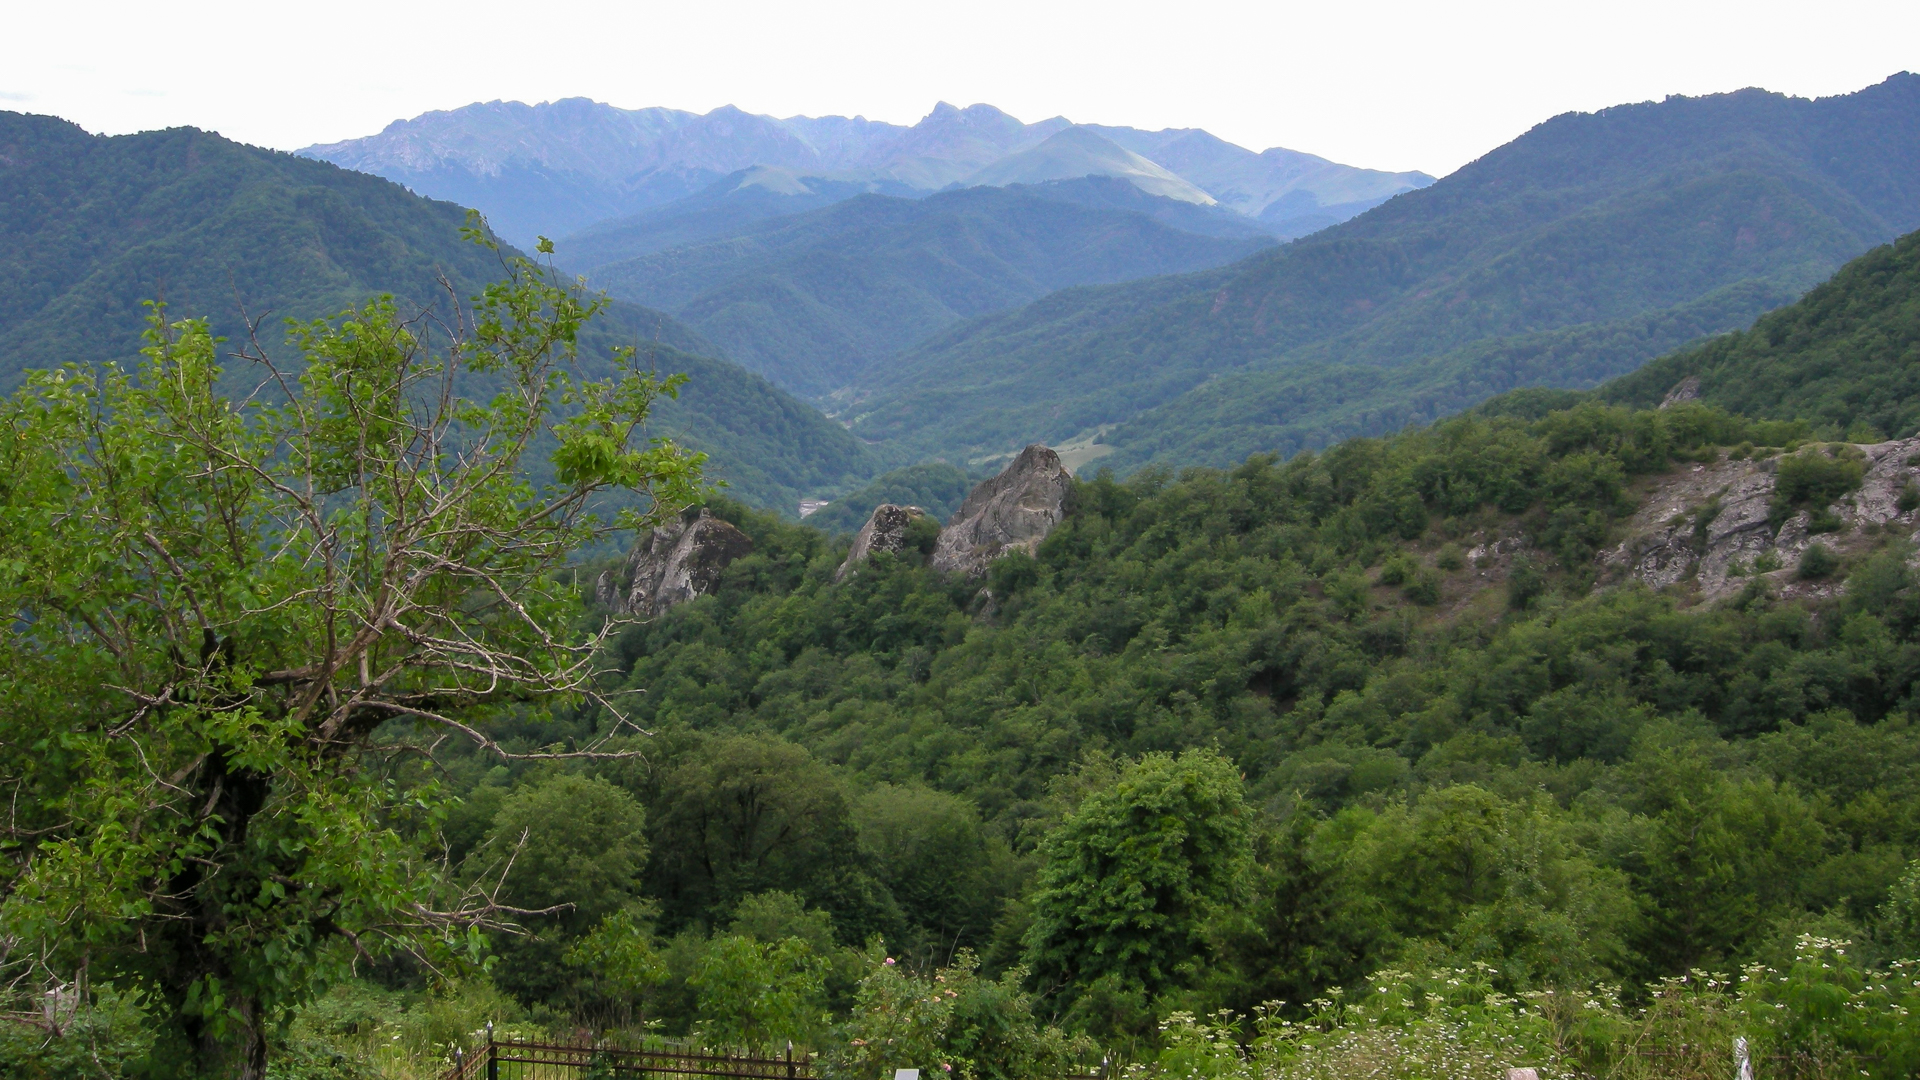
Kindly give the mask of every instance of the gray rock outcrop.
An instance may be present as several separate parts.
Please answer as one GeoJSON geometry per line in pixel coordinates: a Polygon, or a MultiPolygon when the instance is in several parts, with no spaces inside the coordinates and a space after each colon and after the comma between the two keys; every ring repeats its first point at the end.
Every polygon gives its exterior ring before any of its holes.
{"type": "Polygon", "coordinates": [[[1696,376],[1688,376],[1673,386],[1664,397],[1659,406],[1662,409],[1697,400],[1700,395],[1700,379],[1696,376]]]}
{"type": "Polygon", "coordinates": [[[1065,515],[1065,504],[1072,480],[1055,452],[1042,444],[1028,446],[999,474],[976,487],[941,531],[930,565],[937,571],[971,577],[981,576],[993,560],[1018,550],[1031,554],[1065,515]]]}
{"type": "MultiPolygon", "coordinates": [[[[1861,488],[1826,508],[1831,532],[1811,533],[1812,514],[1802,509],[1776,527],[1768,519],[1780,457],[1759,460],[1725,460],[1714,464],[1690,466],[1656,486],[1627,524],[1628,539],[1598,556],[1601,565],[1659,588],[1690,580],[1705,599],[1735,594],[1753,577],[1764,573],[1783,585],[1791,583],[1794,568],[1808,547],[1816,540],[1841,553],[1871,543],[1871,531],[1892,523],[1913,526],[1920,511],[1899,509],[1902,490],[1920,480],[1920,469],[1907,463],[1920,452],[1920,438],[1857,446],[1867,467],[1861,488]]],[[[1793,583],[1794,592],[1820,593],[1837,587],[1834,583],[1793,583]]]]}
{"type": "Polygon", "coordinates": [[[596,584],[596,599],[619,615],[655,617],[676,605],[712,591],[726,565],[754,550],[751,539],[731,524],[702,509],[685,511],[680,517],[640,536],[621,571],[604,573],[596,584]]]}
{"type": "Polygon", "coordinates": [[[856,535],[848,556],[836,572],[835,581],[841,581],[850,576],[875,553],[899,553],[905,550],[909,530],[915,521],[925,516],[926,512],[918,506],[902,506],[888,503],[876,507],[866,523],[856,535]]]}

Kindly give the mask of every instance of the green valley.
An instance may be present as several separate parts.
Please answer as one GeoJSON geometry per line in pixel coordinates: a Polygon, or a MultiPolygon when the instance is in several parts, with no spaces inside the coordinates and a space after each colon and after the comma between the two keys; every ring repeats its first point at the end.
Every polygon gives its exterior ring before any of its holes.
{"type": "Polygon", "coordinates": [[[560,103],[471,105],[330,147],[514,199],[516,218],[600,223],[526,256],[468,212],[375,177],[185,128],[108,138],[49,116],[0,117],[0,790],[0,1075],[46,1080],[603,1080],[611,1076],[975,1080],[1754,1080],[1920,1076],[1920,255],[1920,76],[1816,101],[1751,90],[1557,116],[1440,181],[1237,147],[1193,129],[1092,128],[943,105],[921,125],[560,103]],[[1251,230],[1252,220],[1341,221],[1281,245],[1251,230]],[[1041,182],[926,192],[972,176],[1041,182]]]}
{"type": "Polygon", "coordinates": [[[1045,185],[1002,189],[979,187],[911,199],[866,194],[821,209],[774,219],[701,243],[595,266],[589,279],[615,296],[673,312],[731,356],[790,390],[820,399],[846,386],[870,365],[886,366],[899,350],[964,318],[1013,307],[1065,286],[1110,282],[1220,265],[1272,243],[1256,229],[1184,204],[1160,212],[1174,222],[1182,209],[1222,236],[1191,232],[1138,210],[1173,201],[1135,196],[1127,205],[1085,196],[1061,198],[1045,185]]]}
{"type": "Polygon", "coordinates": [[[1920,76],[1902,75],[1854,94],[1810,102],[1757,91],[1629,106],[1554,119],[1427,188],[1401,195],[1359,217],[1219,271],[1056,294],[1012,313],[985,317],[928,340],[871,372],[841,412],[862,436],[947,455],[994,456],[1035,439],[1061,441],[1107,425],[1113,465],[1228,463],[1258,449],[1286,453],[1351,433],[1376,433],[1439,416],[1489,394],[1531,382],[1588,387],[1702,335],[1741,328],[1761,311],[1813,286],[1851,257],[1920,223],[1920,76]]]}

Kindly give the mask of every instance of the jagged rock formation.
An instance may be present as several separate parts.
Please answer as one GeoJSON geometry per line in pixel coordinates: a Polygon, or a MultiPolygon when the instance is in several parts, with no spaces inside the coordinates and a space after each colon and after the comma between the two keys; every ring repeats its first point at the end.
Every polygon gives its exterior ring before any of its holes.
{"type": "Polygon", "coordinates": [[[1704,600],[1735,594],[1755,576],[1768,576],[1786,591],[1815,595],[1838,588],[1831,582],[1793,582],[1794,569],[1807,548],[1817,540],[1839,554],[1871,543],[1871,534],[1892,522],[1912,527],[1920,510],[1900,510],[1901,491],[1920,479],[1920,468],[1907,464],[1920,450],[1920,437],[1856,447],[1865,457],[1866,473],[1860,489],[1826,508],[1840,526],[1822,534],[1811,533],[1813,514],[1802,509],[1775,528],[1768,518],[1780,456],[1759,460],[1728,460],[1709,465],[1694,465],[1656,486],[1627,524],[1628,539],[1598,557],[1603,566],[1657,588],[1692,579],[1704,600]]]}
{"type": "Polygon", "coordinates": [[[595,586],[598,601],[617,614],[651,617],[712,590],[725,566],[754,550],[751,539],[731,524],[703,509],[685,511],[678,519],[647,532],[638,539],[622,570],[603,574],[595,586]]]}
{"type": "Polygon", "coordinates": [[[1030,445],[999,474],[976,487],[941,532],[930,564],[936,570],[975,578],[983,573],[993,560],[1015,551],[1033,552],[1049,532],[1063,519],[1071,477],[1055,452],[1042,444],[1030,445]]]}
{"type": "Polygon", "coordinates": [[[905,550],[908,532],[914,522],[927,514],[921,507],[887,503],[877,506],[865,524],[856,535],[848,556],[836,572],[835,581],[841,581],[852,575],[872,554],[883,552],[897,554],[905,550]]]}

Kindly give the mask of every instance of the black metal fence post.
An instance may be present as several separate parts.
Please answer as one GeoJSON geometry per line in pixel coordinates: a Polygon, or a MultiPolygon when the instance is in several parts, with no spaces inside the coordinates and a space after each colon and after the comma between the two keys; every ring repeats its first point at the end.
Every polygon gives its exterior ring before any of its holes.
{"type": "Polygon", "coordinates": [[[486,1080],[499,1080],[498,1054],[495,1039],[493,1022],[489,1020],[486,1025],[487,1038],[486,1061],[486,1080]]]}

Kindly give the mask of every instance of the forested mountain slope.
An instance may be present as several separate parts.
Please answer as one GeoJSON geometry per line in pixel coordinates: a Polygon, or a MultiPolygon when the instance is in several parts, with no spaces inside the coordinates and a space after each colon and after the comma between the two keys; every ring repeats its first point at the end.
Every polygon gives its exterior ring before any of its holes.
{"type": "Polygon", "coordinates": [[[498,268],[490,252],[460,240],[464,211],[449,204],[424,201],[389,182],[286,155],[250,148],[189,127],[116,138],[93,137],[74,124],[50,117],[0,112],[0,376],[11,382],[24,367],[50,367],[68,361],[122,359],[136,354],[144,324],[143,299],[165,299],[173,316],[207,315],[230,337],[243,331],[239,314],[309,319],[331,314],[384,290],[418,305],[439,297],[438,274],[468,282],[487,280],[498,268]]]}
{"type": "Polygon", "coordinates": [[[757,166],[730,175],[685,198],[635,214],[606,220],[556,239],[556,260],[571,271],[582,273],[610,264],[735,233],[765,220],[802,213],[874,190],[874,185],[801,176],[788,169],[757,166]]]}
{"type": "Polygon", "coordinates": [[[759,223],[724,237],[592,268],[589,281],[616,296],[671,311],[734,358],[795,392],[820,397],[838,390],[870,365],[883,366],[899,350],[962,319],[1015,306],[1062,287],[1115,281],[1221,265],[1270,243],[1250,225],[1227,237],[1220,216],[1186,204],[1160,209],[1163,199],[1097,197],[1103,185],[1089,179],[1064,187],[970,188],[914,200],[867,194],[811,212],[759,223]],[[1162,224],[1198,216],[1215,236],[1162,224]]]}
{"type": "Polygon", "coordinates": [[[1865,439],[1910,436],[1920,430],[1920,232],[1855,259],[1797,304],[1764,316],[1751,328],[1660,359],[1598,390],[1603,400],[1643,406],[1655,404],[1689,378],[1700,400],[1753,417],[1805,417],[1829,436],[1865,439]]]}
{"type": "MultiPolygon", "coordinates": [[[[138,352],[148,299],[165,299],[170,317],[205,316],[230,340],[245,336],[243,313],[261,322],[261,343],[273,350],[284,338],[284,319],[324,318],[386,291],[415,306],[444,300],[443,275],[463,298],[501,272],[496,254],[461,239],[465,210],[410,194],[395,183],[309,159],[248,147],[190,127],[112,138],[94,136],[58,118],[0,112],[0,384],[12,384],[26,368],[130,359],[138,352]]],[[[591,330],[590,353],[621,344],[659,347],[660,362],[694,377],[679,401],[663,401],[657,418],[661,433],[680,435],[713,455],[715,473],[753,504],[790,509],[798,497],[842,490],[875,472],[860,444],[816,411],[734,364],[705,356],[713,346],[668,315],[620,304],[591,330]]]]}
{"type": "Polygon", "coordinates": [[[1737,328],[1816,283],[1849,258],[1920,223],[1920,76],[1901,75],[1851,95],[1810,101],[1753,90],[1557,117],[1430,187],[1397,197],[1358,218],[1223,270],[1178,280],[1083,290],[957,329],[917,347],[866,385],[863,399],[845,410],[860,435],[953,452],[998,453],[1038,437],[1058,441],[1110,424],[1115,464],[1229,462],[1257,449],[1282,451],[1431,419],[1518,384],[1593,385],[1702,334],[1737,328]]]}
{"type": "MultiPolygon", "coordinates": [[[[719,504],[757,544],[710,594],[626,633],[617,646],[623,687],[646,690],[635,717],[662,741],[648,769],[606,772],[644,805],[658,858],[643,879],[669,934],[779,889],[820,910],[849,944],[877,931],[913,951],[976,947],[996,966],[1046,957],[1037,880],[1066,872],[1043,840],[1137,756],[1214,747],[1231,761],[1260,838],[1243,910],[1219,910],[1184,968],[1112,986],[1068,974],[1048,992],[1057,1014],[1097,1032],[1141,1030],[1171,1007],[1246,1009],[1265,999],[1303,1001],[1387,966],[1488,964],[1494,984],[1520,992],[1782,961],[1801,932],[1851,939],[1869,958],[1908,955],[1920,936],[1887,914],[1920,865],[1920,745],[1909,714],[1920,690],[1920,586],[1911,534],[1920,526],[1920,468],[1904,447],[1872,446],[1869,491],[1860,447],[1810,442],[1815,424],[1858,421],[1846,414],[1747,419],[1696,401],[1638,411],[1580,396],[1528,390],[1432,426],[1276,461],[1076,483],[1066,519],[1032,556],[1001,559],[983,582],[940,577],[912,547],[836,582],[843,547],[811,529],[719,504]],[[1726,472],[1764,481],[1754,522],[1726,522],[1712,478],[1726,472]],[[784,829],[750,878],[702,870],[784,829]],[[1760,545],[1761,558],[1720,558],[1729,528],[1760,545]],[[750,826],[720,793],[762,791],[750,826]],[[941,851],[937,888],[918,862],[881,853],[941,851]],[[685,806],[744,827],[696,828],[685,806]],[[1662,543],[1683,560],[1669,567],[1640,557],[1662,543]],[[836,827],[862,838],[835,848],[836,827]]],[[[1920,295],[1920,279],[1884,271],[1906,242],[1871,254],[1762,326],[1804,326],[1840,310],[1877,325],[1920,295]]],[[[1827,369],[1827,341],[1779,338],[1765,362],[1786,375],[1827,369]]]]}
{"type": "Polygon", "coordinates": [[[661,934],[686,936],[776,889],[827,915],[843,943],[883,933],[894,955],[982,949],[996,968],[1036,955],[1034,872],[1055,856],[1040,842],[1137,755],[1216,746],[1243,782],[1258,858],[1239,909],[1218,912],[1180,969],[1110,987],[1074,977],[1048,987],[1055,1016],[1107,1035],[1147,1029],[1164,1010],[1306,1000],[1388,966],[1488,964],[1507,991],[1642,979],[1784,957],[1801,931],[1851,939],[1874,957],[1911,947],[1879,915],[1920,848],[1920,747],[1906,718],[1920,628],[1905,516],[1824,579],[1849,581],[1839,598],[1778,600],[1794,569],[1759,578],[1731,605],[1693,610],[1685,587],[1658,594],[1631,580],[1595,589],[1595,551],[1651,483],[1739,443],[1794,441],[1794,424],[1753,425],[1700,406],[1640,414],[1589,405],[1534,420],[1463,418],[1382,442],[1358,440],[1283,465],[1257,458],[1229,471],[1079,484],[1074,511],[1037,554],[997,565],[986,587],[938,578],[911,552],[834,584],[839,554],[812,531],[721,506],[756,542],[715,593],[629,632],[618,648],[644,726],[657,733],[646,767],[605,771],[644,808],[655,859],[636,887],[661,905],[661,934]]]}

